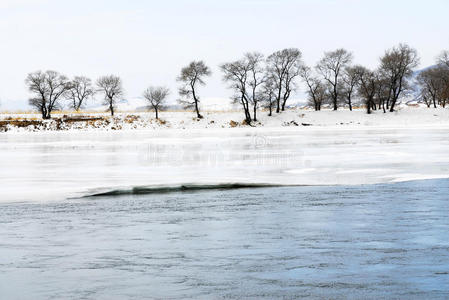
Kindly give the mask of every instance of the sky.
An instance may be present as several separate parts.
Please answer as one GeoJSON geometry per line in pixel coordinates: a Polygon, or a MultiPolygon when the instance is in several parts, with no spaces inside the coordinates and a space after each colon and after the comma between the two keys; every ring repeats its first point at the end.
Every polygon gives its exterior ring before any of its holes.
{"type": "MultiPolygon", "coordinates": [[[[122,77],[127,100],[140,97],[144,89],[151,85],[164,85],[171,89],[170,101],[174,102],[178,98],[176,78],[181,68],[193,60],[204,60],[210,67],[213,73],[199,93],[203,101],[222,99],[226,102],[232,93],[223,82],[218,66],[222,63],[238,59],[247,51],[258,51],[267,55],[282,48],[296,47],[302,51],[304,63],[314,66],[324,52],[343,47],[354,53],[354,62],[374,69],[385,50],[400,43],[406,43],[418,50],[421,58],[421,68],[433,64],[436,56],[444,49],[449,49],[449,1],[445,0],[228,0],[39,0],[0,0],[0,110],[30,109],[26,101],[30,96],[23,81],[28,73],[39,70],[56,70],[68,76],[83,75],[95,79],[104,74],[116,74],[122,77]]],[[[304,86],[300,85],[295,98],[304,97],[304,86]]]]}

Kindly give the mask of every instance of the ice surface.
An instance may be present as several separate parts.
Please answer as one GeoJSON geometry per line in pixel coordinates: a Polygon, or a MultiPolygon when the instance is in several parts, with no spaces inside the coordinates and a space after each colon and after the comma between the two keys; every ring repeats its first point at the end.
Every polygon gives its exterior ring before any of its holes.
{"type": "Polygon", "coordinates": [[[383,183],[416,179],[449,177],[449,131],[447,126],[411,126],[398,128],[361,126],[357,127],[309,127],[251,128],[168,130],[40,132],[28,133],[6,133],[0,135],[0,171],[1,201],[49,201],[81,196],[114,190],[127,189],[138,186],[173,186],[185,184],[217,184],[244,183],[294,185],[326,185],[383,183]]]}

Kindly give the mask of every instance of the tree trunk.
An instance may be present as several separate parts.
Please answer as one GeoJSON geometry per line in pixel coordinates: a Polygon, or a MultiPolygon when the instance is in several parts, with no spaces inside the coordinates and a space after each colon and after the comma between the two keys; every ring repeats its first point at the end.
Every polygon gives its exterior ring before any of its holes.
{"type": "Polygon", "coordinates": [[[199,101],[195,100],[195,109],[197,116],[197,118],[202,119],[203,117],[200,113],[199,111],[198,102],[199,101]]]}
{"type": "Polygon", "coordinates": [[[197,118],[201,119],[204,117],[200,114],[199,110],[198,103],[198,97],[197,99],[194,85],[191,84],[191,88],[192,94],[195,104],[195,109],[197,116],[197,118]]]}
{"type": "Polygon", "coordinates": [[[285,108],[286,102],[288,99],[290,95],[290,92],[289,92],[285,94],[283,98],[282,109],[281,107],[282,111],[285,111],[285,108]]]}
{"type": "Polygon", "coordinates": [[[251,124],[251,117],[250,115],[249,108],[244,105],[245,120],[248,125],[251,124]]]}
{"type": "Polygon", "coordinates": [[[370,100],[368,100],[367,105],[367,114],[371,114],[371,105],[372,105],[370,100]]]}
{"type": "Polygon", "coordinates": [[[155,113],[156,119],[160,119],[158,117],[158,110],[159,109],[155,108],[155,113]]]}
{"type": "Polygon", "coordinates": [[[110,108],[111,116],[114,116],[114,109],[113,105],[110,105],[110,108]]]}
{"type": "Polygon", "coordinates": [[[253,121],[257,121],[257,115],[256,117],[257,109],[257,104],[254,104],[253,109],[253,121]]]}
{"type": "Polygon", "coordinates": [[[390,112],[394,112],[395,101],[392,101],[390,108],[390,112]]]}

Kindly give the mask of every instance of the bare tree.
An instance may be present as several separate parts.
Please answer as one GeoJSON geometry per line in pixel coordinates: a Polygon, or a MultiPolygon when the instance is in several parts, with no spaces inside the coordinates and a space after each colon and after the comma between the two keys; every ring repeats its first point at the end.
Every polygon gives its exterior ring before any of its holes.
{"type": "Polygon", "coordinates": [[[248,90],[248,85],[250,68],[246,61],[244,59],[232,62],[223,64],[220,67],[223,73],[223,81],[228,82],[230,87],[234,92],[233,98],[234,102],[241,104],[245,115],[245,120],[249,125],[252,120],[250,112],[250,98],[248,90]]]}
{"type": "Polygon", "coordinates": [[[79,111],[82,106],[87,99],[95,94],[95,91],[92,85],[91,79],[83,76],[76,76],[70,83],[70,88],[65,96],[71,101],[71,106],[74,110],[79,111]]]}
{"type": "Polygon", "coordinates": [[[45,71],[47,72],[38,71],[27,75],[25,82],[29,90],[34,96],[29,100],[29,104],[40,111],[43,119],[50,119],[53,110],[59,107],[59,101],[70,88],[71,86],[67,77],[55,71],[45,71]]]}
{"type": "Polygon", "coordinates": [[[321,109],[322,104],[328,99],[328,93],[325,86],[322,81],[319,81],[321,80],[314,78],[316,79],[312,79],[311,84],[307,93],[309,96],[309,105],[313,105],[316,111],[320,111],[321,109]]]}
{"type": "Polygon", "coordinates": [[[253,119],[253,121],[257,121],[257,111],[259,103],[263,97],[259,90],[264,82],[266,77],[262,63],[264,60],[262,54],[255,52],[251,53],[246,53],[242,59],[229,63],[222,64],[220,67],[223,73],[224,73],[223,80],[229,83],[229,86],[235,93],[233,97],[234,101],[241,104],[245,115],[245,120],[249,125],[253,119]],[[250,104],[252,104],[253,117],[251,117],[250,104]]]}
{"type": "Polygon", "coordinates": [[[306,66],[301,67],[300,76],[306,84],[308,89],[307,93],[309,97],[309,104],[313,105],[315,111],[321,110],[321,106],[326,98],[326,90],[324,84],[316,77],[312,75],[312,69],[306,66]]]}
{"type": "Polygon", "coordinates": [[[421,96],[428,105],[429,101],[436,109],[437,104],[442,106],[444,108],[449,99],[449,69],[443,64],[439,64],[423,71],[417,76],[417,82],[421,92],[421,96]]]}
{"type": "Polygon", "coordinates": [[[398,100],[409,87],[407,80],[413,75],[413,71],[419,64],[419,58],[416,50],[405,44],[401,44],[388,50],[387,50],[381,60],[380,72],[381,76],[387,80],[389,85],[389,97],[387,101],[387,107],[392,113],[398,100]]]}
{"type": "Polygon", "coordinates": [[[432,95],[430,95],[429,91],[426,89],[421,89],[420,92],[420,96],[419,94],[420,100],[424,101],[424,102],[429,109],[433,103],[432,99],[432,95]]]}
{"type": "Polygon", "coordinates": [[[111,116],[114,116],[114,110],[116,102],[122,97],[124,93],[120,77],[113,75],[106,75],[108,76],[103,76],[98,79],[97,82],[98,91],[104,93],[104,104],[109,106],[109,111],[110,109],[111,116]]]}
{"type": "Polygon", "coordinates": [[[417,78],[418,85],[420,86],[421,91],[421,95],[427,104],[427,102],[433,103],[434,108],[437,108],[437,101],[438,95],[441,91],[444,83],[442,79],[441,66],[440,68],[436,67],[437,68],[431,68],[420,72],[417,78]]]}
{"type": "Polygon", "coordinates": [[[379,71],[375,72],[376,81],[376,85],[375,104],[377,101],[378,109],[383,109],[384,114],[385,112],[386,114],[386,104],[390,96],[389,85],[387,80],[383,77],[379,71]]]}
{"type": "Polygon", "coordinates": [[[338,101],[340,98],[340,90],[341,92],[340,84],[342,73],[345,67],[346,67],[352,62],[353,54],[344,49],[338,49],[330,52],[325,52],[324,56],[319,62],[316,67],[317,71],[321,74],[327,84],[329,85],[330,97],[332,101],[334,110],[338,110],[338,101]]]}
{"type": "Polygon", "coordinates": [[[437,61],[438,69],[438,73],[440,73],[440,79],[441,89],[439,92],[439,99],[438,101],[440,105],[444,108],[445,107],[447,102],[449,102],[449,51],[445,50],[438,56],[437,61]]]}
{"type": "Polygon", "coordinates": [[[301,59],[302,53],[297,48],[288,48],[271,54],[267,59],[267,71],[270,77],[275,78],[275,85],[277,90],[276,95],[276,111],[278,114],[282,108],[284,112],[286,103],[295,87],[295,79],[299,74],[302,63],[301,59]]]}
{"type": "Polygon", "coordinates": [[[163,107],[165,103],[166,98],[169,94],[169,89],[165,87],[149,87],[144,91],[143,96],[149,103],[151,107],[155,112],[155,115],[156,119],[159,119],[158,113],[163,107]]]}
{"type": "Polygon", "coordinates": [[[443,77],[444,85],[444,87],[441,93],[440,100],[440,104],[444,109],[449,100],[449,74],[445,73],[447,74],[443,77]]]}
{"type": "Polygon", "coordinates": [[[208,66],[202,61],[193,61],[187,67],[182,68],[181,73],[177,80],[184,85],[179,89],[179,93],[182,98],[178,101],[182,104],[187,108],[194,107],[198,118],[202,118],[202,115],[200,114],[199,107],[200,98],[197,94],[197,89],[198,85],[205,85],[204,77],[212,75],[208,66]]]}
{"type": "Polygon", "coordinates": [[[273,78],[268,77],[264,82],[261,89],[259,98],[262,99],[263,105],[263,107],[269,110],[269,112],[268,116],[272,116],[273,109],[276,103],[276,91],[275,82],[273,78]]]}
{"type": "Polygon", "coordinates": [[[376,74],[372,71],[362,66],[358,66],[360,77],[359,92],[360,96],[364,99],[368,115],[371,114],[373,107],[375,107],[374,99],[376,94],[377,83],[377,79],[376,74]]]}
{"type": "Polygon", "coordinates": [[[266,79],[266,76],[264,66],[263,67],[264,58],[263,54],[256,52],[251,53],[246,53],[244,59],[248,65],[249,73],[249,80],[247,81],[249,86],[250,92],[249,98],[253,106],[253,120],[257,122],[257,111],[259,103],[261,100],[259,89],[266,79]]]}
{"type": "Polygon", "coordinates": [[[342,78],[341,93],[345,103],[349,106],[350,111],[354,110],[353,109],[353,96],[355,93],[360,80],[360,70],[357,66],[355,67],[354,67],[349,66],[344,69],[342,78]]]}

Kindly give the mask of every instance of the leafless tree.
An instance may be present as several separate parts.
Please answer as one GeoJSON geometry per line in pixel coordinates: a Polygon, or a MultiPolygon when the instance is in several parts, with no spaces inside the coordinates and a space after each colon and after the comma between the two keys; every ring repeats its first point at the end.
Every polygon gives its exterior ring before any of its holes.
{"type": "Polygon", "coordinates": [[[421,92],[421,96],[430,108],[429,101],[436,109],[437,104],[445,107],[449,99],[449,69],[443,64],[439,64],[423,71],[418,74],[417,78],[417,82],[421,92]]]}
{"type": "Polygon", "coordinates": [[[97,82],[98,91],[104,93],[104,105],[108,105],[111,115],[114,116],[114,111],[116,102],[124,95],[124,91],[122,86],[122,82],[119,76],[112,75],[106,75],[108,76],[103,76],[98,79],[97,82]]]}
{"type": "Polygon", "coordinates": [[[59,107],[59,101],[70,88],[70,83],[67,77],[55,71],[45,71],[47,72],[37,71],[28,75],[25,81],[29,91],[33,94],[33,98],[29,99],[29,104],[40,111],[43,119],[50,119],[53,110],[59,107]]]}
{"type": "Polygon", "coordinates": [[[223,73],[223,81],[228,82],[230,87],[234,92],[233,98],[234,102],[241,104],[245,115],[245,120],[249,125],[252,120],[250,112],[250,98],[248,88],[248,83],[250,75],[250,68],[246,61],[243,59],[236,61],[232,62],[223,64],[220,67],[223,73]]]}
{"type": "Polygon", "coordinates": [[[449,102],[449,51],[447,50],[441,53],[437,59],[438,71],[440,74],[441,85],[441,89],[439,95],[439,100],[438,100],[440,104],[443,108],[445,107],[447,102],[449,102]]]}
{"type": "Polygon", "coordinates": [[[177,80],[183,84],[179,91],[181,98],[178,102],[182,104],[187,108],[194,108],[198,118],[202,118],[199,109],[199,105],[200,99],[197,93],[197,89],[198,85],[205,85],[204,77],[212,75],[208,66],[202,61],[193,61],[187,67],[182,68],[181,73],[177,80]]]}
{"type": "Polygon", "coordinates": [[[444,109],[449,101],[449,79],[447,76],[445,79],[446,85],[445,83],[445,87],[443,91],[441,99],[440,104],[444,109]]]}
{"type": "Polygon", "coordinates": [[[432,95],[430,95],[427,89],[422,89],[420,90],[420,94],[419,96],[421,101],[425,101],[424,102],[429,109],[433,103],[432,99],[432,95]]]}
{"type": "Polygon", "coordinates": [[[407,90],[409,88],[408,81],[413,74],[413,70],[419,65],[419,58],[416,50],[405,44],[401,44],[388,50],[387,50],[381,60],[380,73],[382,77],[388,81],[389,87],[389,98],[387,101],[387,107],[392,113],[399,99],[407,90]]]}
{"type": "Polygon", "coordinates": [[[246,53],[244,59],[248,65],[249,71],[249,78],[248,83],[250,92],[249,95],[250,101],[253,106],[253,120],[257,122],[257,111],[259,103],[261,100],[261,94],[259,90],[261,86],[267,78],[265,73],[265,69],[263,65],[264,59],[263,54],[256,52],[251,53],[246,53]]]}
{"type": "Polygon", "coordinates": [[[343,100],[349,107],[350,111],[352,111],[353,107],[353,97],[355,93],[360,80],[360,70],[357,66],[353,67],[349,66],[344,69],[342,79],[341,92],[343,100]]]}
{"type": "Polygon", "coordinates": [[[263,64],[264,59],[262,54],[255,52],[251,53],[246,53],[242,59],[229,63],[222,64],[220,67],[224,75],[223,80],[229,83],[229,86],[235,93],[233,97],[234,101],[241,104],[245,115],[245,120],[249,125],[253,119],[253,121],[257,121],[257,111],[259,104],[262,100],[263,96],[259,90],[266,79],[263,64]],[[251,118],[250,105],[252,105],[253,116],[251,118]]]}
{"type": "Polygon", "coordinates": [[[351,53],[344,49],[339,49],[329,52],[325,52],[324,56],[319,62],[316,67],[317,71],[321,74],[325,81],[329,86],[330,97],[332,101],[334,110],[338,110],[338,101],[340,98],[340,94],[341,88],[340,88],[342,72],[352,61],[353,57],[352,53],[351,53]]]}
{"type": "Polygon", "coordinates": [[[259,98],[262,99],[263,105],[263,107],[269,110],[269,112],[268,116],[272,116],[273,109],[276,103],[276,92],[275,81],[273,78],[267,77],[264,82],[261,89],[259,98]]]}
{"type": "Polygon", "coordinates": [[[149,103],[151,108],[155,111],[155,115],[156,119],[159,119],[158,113],[163,107],[165,103],[166,98],[169,94],[169,89],[165,87],[149,87],[144,91],[143,96],[149,103]]]}
{"type": "Polygon", "coordinates": [[[372,71],[364,67],[359,66],[358,68],[360,73],[360,82],[358,91],[361,97],[364,99],[368,115],[369,113],[370,115],[372,110],[375,105],[374,99],[376,94],[377,83],[377,79],[376,74],[372,71]]]}
{"type": "Polygon", "coordinates": [[[66,96],[71,102],[71,106],[74,110],[79,111],[82,106],[87,99],[95,94],[95,91],[92,85],[91,79],[83,76],[76,76],[70,83],[70,88],[67,92],[66,96]]]}
{"type": "Polygon", "coordinates": [[[374,102],[377,103],[379,111],[381,108],[385,114],[386,112],[386,104],[390,96],[389,85],[388,81],[383,77],[382,76],[378,70],[374,75],[375,75],[376,79],[376,91],[375,98],[374,102]]]}
{"type": "Polygon", "coordinates": [[[295,87],[295,79],[299,74],[302,63],[301,59],[302,53],[297,48],[288,48],[271,54],[267,59],[267,71],[270,77],[275,78],[275,85],[277,90],[276,95],[276,112],[284,111],[286,103],[295,87]]]}
{"type": "Polygon", "coordinates": [[[309,97],[309,103],[314,106],[315,111],[321,110],[321,104],[325,101],[326,97],[326,90],[324,85],[317,77],[312,75],[312,69],[306,66],[301,67],[300,76],[306,84],[308,89],[307,93],[309,97]]]}
{"type": "Polygon", "coordinates": [[[420,86],[421,91],[421,95],[424,101],[433,104],[434,108],[437,108],[437,101],[438,95],[441,91],[443,82],[441,77],[441,68],[435,67],[437,68],[431,68],[420,72],[417,78],[418,85],[420,86]]]}

